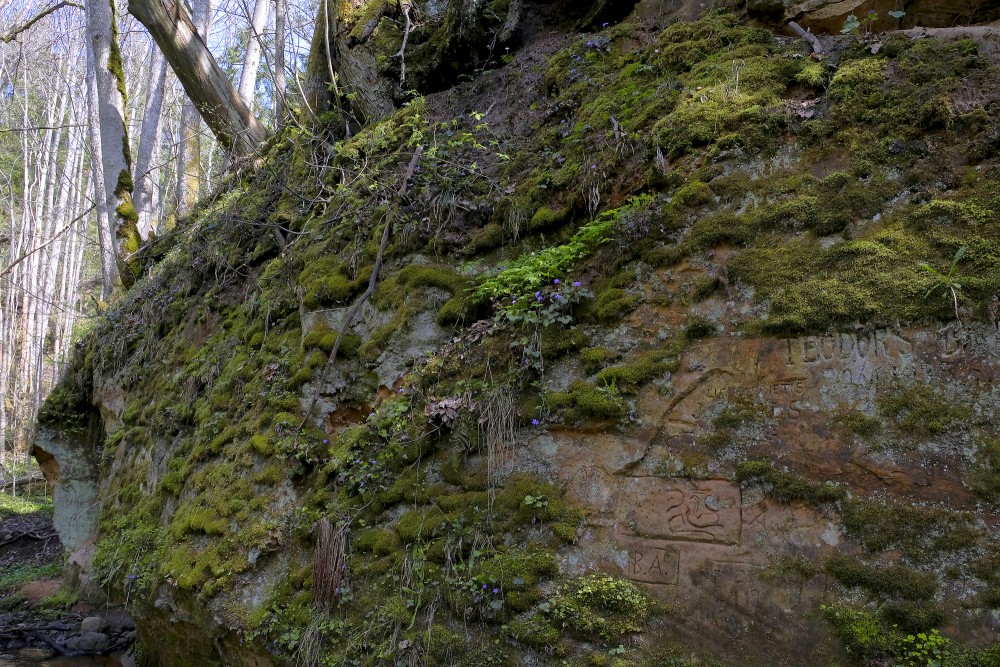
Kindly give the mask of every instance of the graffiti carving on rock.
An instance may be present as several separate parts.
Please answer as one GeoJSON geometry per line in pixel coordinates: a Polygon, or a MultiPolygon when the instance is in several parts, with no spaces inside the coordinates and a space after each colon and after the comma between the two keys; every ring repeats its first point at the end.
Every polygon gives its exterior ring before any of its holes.
{"type": "Polygon", "coordinates": [[[739,540],[740,526],[740,508],[739,489],[726,481],[709,480],[696,484],[658,478],[632,478],[625,486],[624,492],[630,497],[643,499],[638,505],[627,509],[625,525],[627,530],[635,535],[656,539],[732,544],[739,540]]]}

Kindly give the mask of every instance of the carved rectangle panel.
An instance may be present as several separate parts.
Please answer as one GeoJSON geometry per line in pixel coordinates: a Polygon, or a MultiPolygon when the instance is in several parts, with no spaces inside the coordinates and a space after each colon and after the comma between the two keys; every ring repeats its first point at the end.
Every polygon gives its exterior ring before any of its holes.
{"type": "Polygon", "coordinates": [[[740,489],[727,481],[713,480],[694,482],[649,477],[645,478],[630,478],[622,490],[621,505],[626,509],[621,531],[642,538],[725,544],[739,543],[741,527],[740,489]]]}
{"type": "Polygon", "coordinates": [[[640,544],[636,543],[628,546],[628,562],[624,573],[627,578],[635,581],[654,584],[676,585],[679,581],[680,555],[677,549],[669,545],[658,545],[650,543],[640,544]]]}

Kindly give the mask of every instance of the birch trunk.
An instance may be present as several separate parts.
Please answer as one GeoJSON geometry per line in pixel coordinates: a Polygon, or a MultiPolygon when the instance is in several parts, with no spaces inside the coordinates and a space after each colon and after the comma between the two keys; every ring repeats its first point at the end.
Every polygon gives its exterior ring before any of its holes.
{"type": "Polygon", "coordinates": [[[92,54],[97,100],[97,115],[104,190],[109,218],[114,220],[114,230],[111,235],[112,245],[119,261],[118,278],[131,286],[130,273],[125,265],[125,258],[139,247],[135,229],[136,221],[135,210],[131,198],[133,183],[131,173],[131,157],[125,117],[126,99],[126,85],[121,55],[117,41],[116,14],[112,0],[94,0],[87,3],[87,28],[88,46],[92,54]],[[121,247],[116,247],[115,239],[122,239],[121,247]]]}
{"type": "Polygon", "coordinates": [[[252,113],[254,103],[255,89],[262,50],[263,33],[268,21],[270,8],[269,4],[270,0],[255,0],[254,8],[250,25],[246,52],[241,73],[238,90],[241,97],[252,113]]]}
{"type": "Polygon", "coordinates": [[[98,238],[102,290],[101,298],[106,301],[119,283],[119,274],[106,186],[106,178],[102,151],[100,106],[93,48],[88,39],[87,52],[87,121],[90,143],[92,181],[97,214],[98,238]]]}
{"type": "Polygon", "coordinates": [[[135,171],[135,204],[138,217],[137,223],[139,236],[147,240],[155,228],[154,203],[157,198],[155,191],[159,189],[159,150],[163,124],[163,104],[166,81],[166,61],[162,53],[154,47],[149,75],[148,96],[140,132],[135,171]]]}
{"type": "Polygon", "coordinates": [[[285,62],[286,48],[285,44],[286,34],[287,0],[275,0],[275,45],[274,68],[275,116],[276,125],[281,125],[286,111],[285,97],[286,83],[285,62]]]}

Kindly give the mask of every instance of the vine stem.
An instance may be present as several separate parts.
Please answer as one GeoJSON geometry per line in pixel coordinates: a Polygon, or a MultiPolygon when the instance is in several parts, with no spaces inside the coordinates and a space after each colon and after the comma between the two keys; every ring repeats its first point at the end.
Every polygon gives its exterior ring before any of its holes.
{"type": "MultiPolygon", "coordinates": [[[[396,206],[387,213],[381,241],[369,282],[366,290],[351,308],[342,324],[333,348],[324,366],[321,376],[298,431],[302,432],[311,417],[319,398],[322,388],[327,382],[330,371],[335,364],[335,360],[343,339],[361,307],[373,294],[377,285],[378,277],[383,261],[385,251],[392,233],[394,212],[398,207],[398,201],[396,206]]],[[[406,195],[409,185],[423,152],[423,146],[418,146],[412,157],[397,195],[397,199],[401,199],[406,195]]]]}

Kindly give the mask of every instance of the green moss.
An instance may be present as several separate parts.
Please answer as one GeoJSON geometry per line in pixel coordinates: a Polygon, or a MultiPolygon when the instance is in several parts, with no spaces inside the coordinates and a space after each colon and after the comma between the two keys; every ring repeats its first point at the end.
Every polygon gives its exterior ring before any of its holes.
{"type": "Polygon", "coordinates": [[[843,500],[847,496],[844,489],[830,482],[815,483],[807,480],[794,472],[778,470],[770,462],[757,460],[740,463],[736,466],[735,480],[741,484],[756,483],[764,485],[765,493],[779,502],[788,503],[800,501],[812,506],[818,507],[843,500]]]}
{"type": "Polygon", "coordinates": [[[897,500],[869,500],[851,497],[842,504],[842,514],[844,526],[850,536],[858,540],[871,552],[897,548],[916,560],[926,560],[936,554],[961,550],[975,545],[979,538],[979,534],[968,515],[943,508],[919,508],[897,500]]]}
{"type": "Polygon", "coordinates": [[[901,649],[903,634],[883,621],[875,614],[863,608],[855,607],[842,603],[822,606],[824,616],[833,626],[848,652],[856,658],[865,661],[887,657],[896,653],[901,649]]]}
{"type": "Polygon", "coordinates": [[[620,365],[607,368],[598,373],[596,379],[599,384],[612,390],[628,393],[633,393],[646,384],[657,377],[666,373],[675,371],[678,366],[679,343],[675,341],[660,349],[639,353],[632,360],[620,365]]]}
{"type": "Polygon", "coordinates": [[[855,435],[865,437],[870,437],[878,434],[882,429],[882,422],[877,418],[869,415],[859,410],[840,409],[833,414],[833,422],[840,424],[849,432],[855,435]]]}
{"type": "Polygon", "coordinates": [[[562,409],[575,408],[581,414],[585,416],[600,419],[618,420],[626,414],[626,405],[622,398],[616,394],[606,389],[599,388],[587,382],[578,381],[570,385],[567,392],[550,392],[545,395],[546,402],[555,409],[562,409]]]}
{"type": "Polygon", "coordinates": [[[987,502],[997,504],[1000,500],[1000,440],[993,438],[984,438],[977,441],[977,451],[974,463],[964,478],[965,485],[974,493],[987,502]]]}
{"type": "Polygon", "coordinates": [[[436,317],[436,322],[441,326],[450,326],[460,323],[466,316],[468,311],[465,298],[461,295],[457,295],[445,302],[439,310],[436,317]]]}
{"type": "Polygon", "coordinates": [[[684,337],[688,340],[698,340],[710,337],[715,335],[717,331],[715,324],[706,318],[695,315],[691,315],[686,320],[683,326],[682,330],[684,337]]]}
{"type": "Polygon", "coordinates": [[[389,555],[400,550],[400,541],[396,532],[390,529],[374,528],[370,528],[358,532],[354,537],[353,543],[354,547],[360,551],[369,551],[379,556],[389,555]]]}
{"type": "Polygon", "coordinates": [[[403,542],[409,544],[430,539],[439,536],[445,531],[449,519],[442,510],[436,507],[413,510],[404,514],[397,523],[396,530],[403,542]]]}
{"type": "Polygon", "coordinates": [[[608,360],[612,357],[612,353],[606,348],[598,347],[586,348],[580,351],[580,359],[587,374],[594,374],[607,365],[608,360]]]}
{"type": "Polygon", "coordinates": [[[544,616],[538,613],[531,613],[515,619],[508,623],[505,627],[505,633],[513,640],[523,645],[538,649],[547,649],[555,646],[560,638],[560,634],[544,616]]]}
{"type": "Polygon", "coordinates": [[[971,416],[971,410],[964,406],[958,405],[944,390],[924,384],[912,384],[910,385],[895,385],[880,393],[876,400],[879,414],[902,433],[913,436],[932,436],[955,429],[971,416]]]}
{"type": "Polygon", "coordinates": [[[307,308],[315,310],[326,306],[342,304],[358,291],[360,280],[349,278],[348,267],[336,254],[319,258],[308,263],[305,269],[299,274],[298,281],[303,290],[303,302],[307,308]]]}
{"type": "Polygon", "coordinates": [[[725,429],[735,429],[748,424],[759,422],[768,416],[767,406],[756,397],[752,392],[744,390],[729,390],[726,395],[721,410],[712,421],[714,428],[725,429]]]}
{"type": "Polygon", "coordinates": [[[639,300],[637,296],[631,295],[623,289],[609,288],[601,291],[597,296],[592,306],[593,311],[599,321],[603,323],[613,323],[619,321],[633,311],[637,305],[639,300]]]}
{"type": "Polygon", "coordinates": [[[697,180],[690,180],[683,186],[674,193],[671,203],[676,206],[693,208],[714,203],[715,197],[711,188],[706,184],[697,180]]]}
{"type": "Polygon", "coordinates": [[[570,209],[555,210],[543,206],[538,209],[532,217],[528,225],[528,230],[532,232],[537,232],[555,229],[563,225],[568,221],[570,213],[570,209]]]}
{"type": "Polygon", "coordinates": [[[932,599],[937,590],[937,582],[933,574],[920,573],[902,565],[892,565],[882,568],[873,567],[865,564],[856,558],[843,554],[835,554],[828,557],[824,564],[825,570],[839,582],[849,587],[859,587],[875,595],[897,596],[906,600],[917,601],[926,601],[932,599]]]}
{"type": "Polygon", "coordinates": [[[652,611],[652,605],[644,593],[629,581],[612,576],[594,574],[578,578],[559,587],[551,600],[551,616],[554,622],[567,629],[572,634],[587,640],[598,637],[607,642],[619,641],[625,635],[643,632],[652,611]]]}

